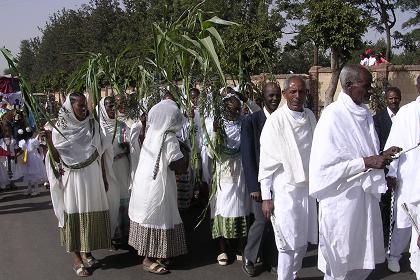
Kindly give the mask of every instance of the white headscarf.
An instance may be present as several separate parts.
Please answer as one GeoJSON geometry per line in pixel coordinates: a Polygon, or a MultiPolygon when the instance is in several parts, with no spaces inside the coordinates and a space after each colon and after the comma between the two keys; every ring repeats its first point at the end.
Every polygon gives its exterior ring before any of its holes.
{"type": "Polygon", "coordinates": [[[68,96],[62,107],[60,108],[58,116],[58,121],[56,125],[59,131],[54,128],[52,135],[53,144],[59,153],[61,159],[65,164],[69,166],[85,162],[97,150],[101,155],[101,149],[100,137],[95,137],[95,135],[100,133],[100,131],[96,131],[95,126],[95,121],[92,115],[88,115],[83,121],[78,121],[74,113],[68,96]]]}

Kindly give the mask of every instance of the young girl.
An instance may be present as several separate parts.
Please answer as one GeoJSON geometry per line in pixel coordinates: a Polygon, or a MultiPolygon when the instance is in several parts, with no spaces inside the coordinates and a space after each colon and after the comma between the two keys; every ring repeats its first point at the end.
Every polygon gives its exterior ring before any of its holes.
{"type": "Polygon", "coordinates": [[[219,247],[220,253],[217,258],[219,265],[227,265],[229,260],[226,248],[228,240],[235,251],[233,253],[242,253],[245,239],[249,224],[248,218],[250,206],[249,196],[246,189],[241,162],[240,149],[240,133],[241,127],[240,123],[241,107],[240,99],[234,95],[230,94],[223,98],[224,112],[224,116],[220,124],[214,124],[213,131],[213,137],[218,130],[223,133],[223,143],[219,154],[220,158],[216,159],[212,153],[208,155],[217,160],[216,164],[216,185],[217,189],[215,194],[211,203],[212,221],[212,237],[219,240],[219,247]]]}
{"type": "Polygon", "coordinates": [[[12,187],[15,180],[21,179],[22,175],[20,166],[17,161],[17,154],[16,152],[18,147],[16,141],[13,137],[13,134],[11,126],[5,123],[2,128],[3,132],[3,138],[0,139],[0,147],[6,151],[10,155],[3,159],[1,163],[6,171],[7,175],[4,182],[12,187]]]}
{"type": "Polygon", "coordinates": [[[38,188],[38,185],[45,182],[47,177],[46,170],[43,161],[42,155],[38,151],[40,143],[34,136],[31,128],[27,127],[25,133],[25,139],[19,140],[19,146],[22,150],[22,156],[23,176],[24,176],[23,180],[28,186],[24,193],[26,195],[37,196],[40,192],[38,188]]]}

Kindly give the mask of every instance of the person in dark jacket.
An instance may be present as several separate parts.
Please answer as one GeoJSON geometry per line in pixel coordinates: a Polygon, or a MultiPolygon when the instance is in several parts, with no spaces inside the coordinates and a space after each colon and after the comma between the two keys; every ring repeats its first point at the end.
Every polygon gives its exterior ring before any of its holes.
{"type": "Polygon", "coordinates": [[[242,164],[245,176],[247,189],[252,200],[252,209],[254,214],[255,220],[252,224],[248,234],[247,243],[244,251],[243,268],[244,272],[249,276],[255,276],[255,266],[262,243],[263,235],[268,234],[264,239],[264,243],[272,242],[271,246],[265,246],[268,250],[263,254],[268,257],[265,259],[266,265],[275,270],[277,265],[277,251],[274,242],[274,237],[270,223],[264,216],[262,210],[262,203],[260,185],[258,181],[258,177],[260,150],[260,136],[267,117],[277,109],[280,103],[281,97],[281,89],[276,83],[270,82],[263,87],[263,110],[258,111],[248,116],[242,121],[241,136],[241,154],[242,164]]]}

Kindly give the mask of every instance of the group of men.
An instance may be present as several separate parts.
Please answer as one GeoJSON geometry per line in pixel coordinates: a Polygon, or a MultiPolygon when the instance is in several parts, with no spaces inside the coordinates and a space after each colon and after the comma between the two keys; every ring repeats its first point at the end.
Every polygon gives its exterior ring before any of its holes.
{"type": "MultiPolygon", "coordinates": [[[[262,244],[271,238],[262,238],[270,229],[271,221],[278,252],[277,274],[279,279],[289,280],[297,278],[308,243],[319,243],[318,258],[318,267],[325,275],[324,279],[357,280],[366,279],[378,263],[385,262],[384,238],[380,207],[381,195],[383,218],[387,222],[392,207],[394,229],[391,236],[388,266],[391,271],[399,272],[398,260],[410,239],[412,221],[417,222],[418,204],[420,200],[420,193],[416,192],[415,183],[420,173],[414,161],[420,153],[420,149],[416,149],[420,140],[420,97],[402,108],[397,115],[401,94],[398,88],[387,88],[386,93],[387,109],[373,117],[366,104],[372,93],[372,74],[362,65],[348,65],[343,68],[340,78],[342,89],[336,101],[325,108],[317,124],[313,113],[303,106],[307,93],[305,82],[298,76],[289,77],[284,84],[283,96],[286,100],[285,104],[278,108],[281,96],[279,86],[267,83],[263,91],[264,109],[244,119],[242,123],[242,162],[248,190],[253,201],[253,209],[255,220],[250,229],[244,254],[243,269],[247,275],[254,276],[258,253],[262,244]],[[407,203],[410,210],[411,224],[407,214],[402,210],[401,203],[407,203]],[[392,191],[392,203],[386,198],[387,185],[392,191]],[[316,199],[319,204],[317,213],[316,199]]],[[[411,250],[411,264],[419,279],[420,259],[416,232],[413,236],[411,250]]],[[[420,95],[420,76],[415,84],[420,95]]]]}

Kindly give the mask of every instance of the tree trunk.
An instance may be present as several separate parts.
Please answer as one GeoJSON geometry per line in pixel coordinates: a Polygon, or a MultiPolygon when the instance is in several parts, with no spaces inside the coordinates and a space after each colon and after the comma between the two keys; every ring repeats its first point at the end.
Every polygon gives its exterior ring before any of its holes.
{"type": "Polygon", "coordinates": [[[324,108],[333,102],[334,97],[338,83],[341,70],[340,64],[339,61],[339,50],[336,48],[331,48],[331,70],[332,70],[330,82],[325,94],[324,108]]]}
{"type": "Polygon", "coordinates": [[[391,55],[391,30],[390,26],[386,23],[383,25],[385,25],[386,39],[386,53],[385,57],[387,61],[390,61],[391,55]]]}
{"type": "Polygon", "coordinates": [[[315,44],[314,43],[313,52],[313,62],[312,66],[318,66],[319,62],[319,49],[317,45],[315,44]]]}

